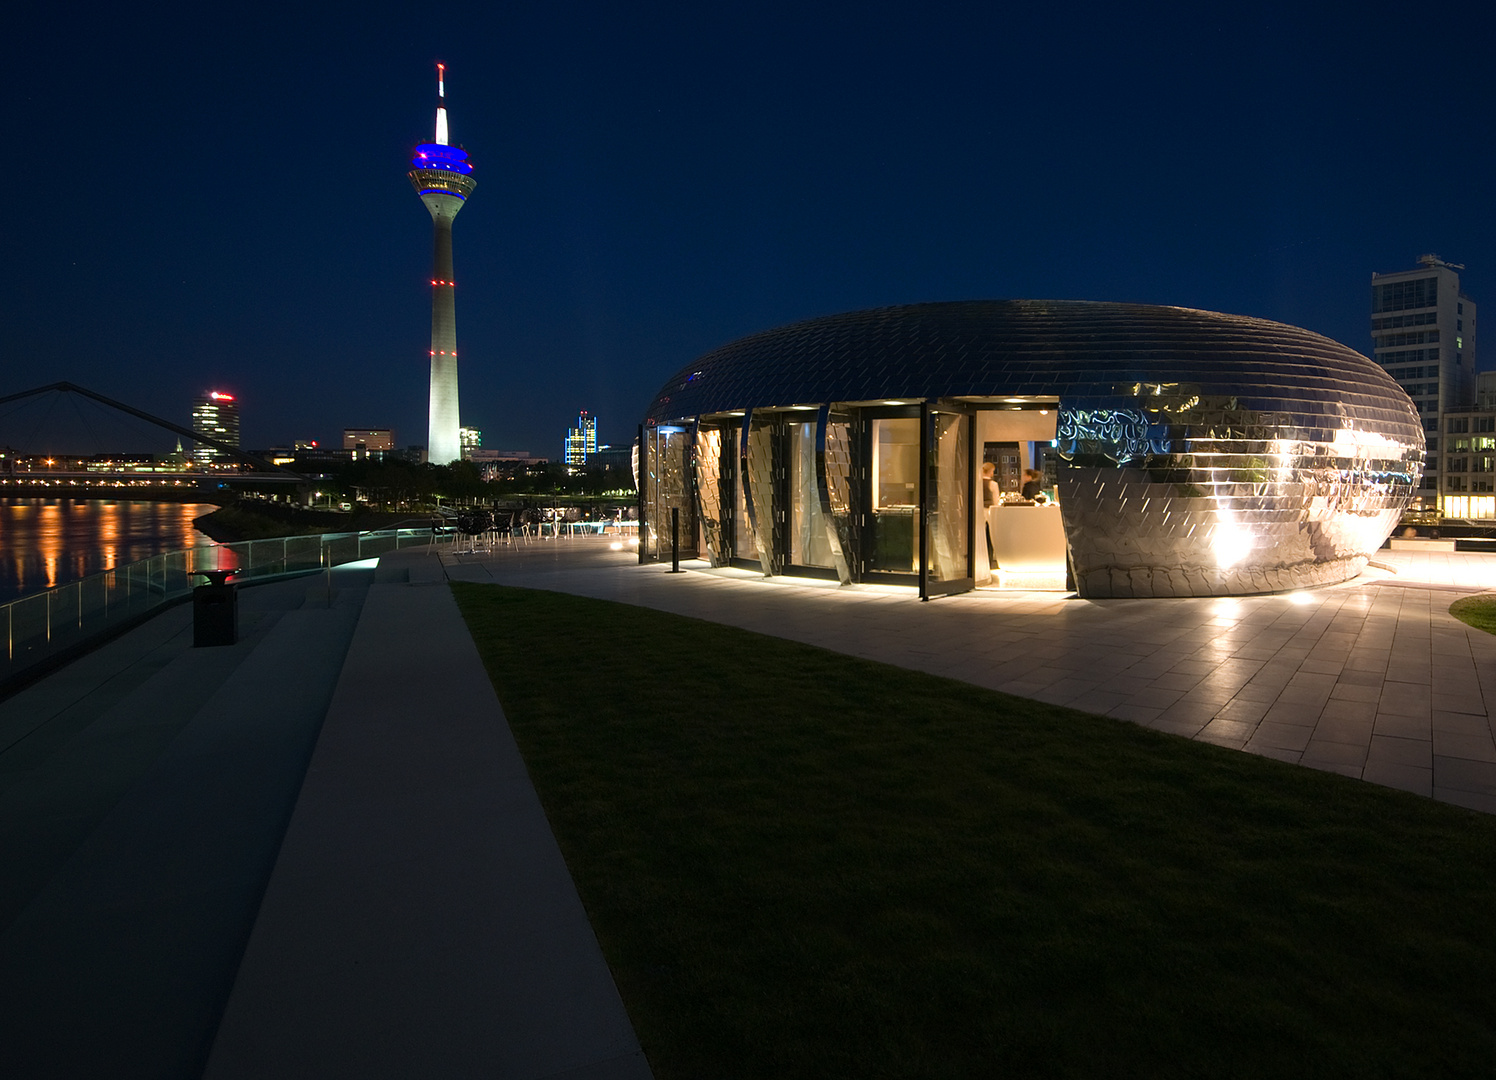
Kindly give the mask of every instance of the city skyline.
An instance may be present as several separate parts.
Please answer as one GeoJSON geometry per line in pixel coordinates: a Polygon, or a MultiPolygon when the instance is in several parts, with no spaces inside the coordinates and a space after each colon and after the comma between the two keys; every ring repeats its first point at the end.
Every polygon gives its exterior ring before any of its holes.
{"type": "Polygon", "coordinates": [[[1350,21],[1286,6],[1232,19],[1181,7],[1136,13],[1083,5],[1060,16],[947,7],[800,8],[491,10],[457,4],[442,26],[409,25],[403,8],[376,5],[355,25],[314,11],[286,36],[281,20],[199,11],[176,21],[105,12],[82,29],[40,9],[17,18],[18,61],[7,70],[11,249],[3,285],[3,393],[66,378],[164,416],[181,416],[204,385],[223,386],[242,399],[245,446],[337,439],[344,426],[387,425],[421,442],[428,394],[417,364],[429,329],[428,242],[395,167],[430,130],[428,74],[437,60],[462,73],[458,141],[479,163],[485,194],[464,220],[462,424],[482,428],[486,442],[548,455],[581,406],[602,418],[601,442],[626,440],[661,379],[695,357],[752,331],[837,312],[918,301],[1031,296],[1176,304],[1286,321],[1371,353],[1365,315],[1372,272],[1401,272],[1427,251],[1465,265],[1463,288],[1478,301],[1489,292],[1496,234],[1477,200],[1494,155],[1486,132],[1493,94],[1469,63],[1441,63],[1437,78],[1389,80],[1417,54],[1441,55],[1453,26],[1475,41],[1493,16],[1459,4],[1436,27],[1372,4],[1350,21]],[[62,139],[43,214],[35,195],[37,117],[62,139]],[[1394,151],[1411,136],[1440,150],[1435,168],[1410,171],[1394,151]],[[317,191],[335,175],[336,199],[317,191]]]}

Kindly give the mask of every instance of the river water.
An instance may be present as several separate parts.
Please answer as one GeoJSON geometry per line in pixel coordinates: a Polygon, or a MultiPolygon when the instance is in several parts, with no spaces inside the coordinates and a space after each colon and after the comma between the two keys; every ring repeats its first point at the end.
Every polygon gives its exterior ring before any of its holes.
{"type": "Polygon", "coordinates": [[[165,552],[208,544],[212,541],[193,527],[193,519],[216,509],[213,504],[91,500],[0,498],[0,603],[165,552]]]}

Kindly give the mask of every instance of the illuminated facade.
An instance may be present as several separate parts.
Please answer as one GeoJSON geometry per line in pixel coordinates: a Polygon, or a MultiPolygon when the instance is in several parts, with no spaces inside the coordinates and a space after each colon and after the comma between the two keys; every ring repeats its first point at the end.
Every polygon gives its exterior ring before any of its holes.
{"type": "MultiPolygon", "coordinates": [[[[1448,490],[1463,495],[1467,488],[1445,481],[1450,440],[1441,436],[1442,418],[1448,413],[1471,409],[1476,403],[1476,305],[1461,290],[1458,272],[1463,266],[1447,263],[1433,255],[1423,255],[1416,270],[1372,275],[1371,326],[1374,359],[1403,387],[1419,413],[1427,442],[1426,465],[1414,505],[1445,510],[1443,497],[1448,490]]],[[[1468,444],[1456,455],[1469,450],[1468,444]]]]}
{"type": "Polygon", "coordinates": [[[432,217],[434,228],[434,250],[432,279],[432,317],[427,461],[444,465],[461,457],[457,357],[455,327],[455,285],[452,254],[452,228],[454,220],[477,185],[466,152],[450,144],[444,98],[444,65],[438,65],[438,95],[434,141],[416,146],[408,177],[432,217]]]}
{"type": "MultiPolygon", "coordinates": [[[[192,412],[192,428],[194,432],[238,448],[240,444],[240,426],[238,405],[234,396],[220,391],[206,391],[194,400],[192,412]]],[[[197,443],[193,448],[192,458],[200,464],[235,461],[233,455],[207,444],[197,443]]]]}
{"type": "Polygon", "coordinates": [[[1440,476],[1440,509],[1444,517],[1486,524],[1496,518],[1496,372],[1477,373],[1475,404],[1473,408],[1448,411],[1442,415],[1442,468],[1440,476]]]}
{"type": "Polygon", "coordinates": [[[379,451],[383,452],[394,451],[395,445],[393,429],[345,428],[343,432],[343,449],[354,451],[379,451]]]}
{"type": "Polygon", "coordinates": [[[576,426],[568,430],[564,447],[564,462],[568,465],[580,466],[585,465],[591,456],[597,452],[596,418],[584,410],[579,414],[576,426]]]}
{"type": "Polygon", "coordinates": [[[482,434],[481,430],[473,427],[460,427],[459,432],[459,440],[462,460],[472,460],[477,452],[481,451],[481,444],[482,434]]]}
{"type": "Polygon", "coordinates": [[[1355,351],[1309,331],[1262,320],[1180,308],[1089,302],[994,301],[927,304],[850,313],[766,331],[709,353],[670,378],[651,404],[641,430],[641,560],[670,558],[671,510],[678,511],[681,554],[778,573],[917,585],[922,596],[1066,577],[1086,597],[1210,596],[1260,593],[1327,584],[1355,576],[1395,526],[1419,483],[1425,444],[1419,413],[1386,371],[1355,351]],[[1025,471],[1035,470],[1050,504],[1020,496],[1025,471]]]}

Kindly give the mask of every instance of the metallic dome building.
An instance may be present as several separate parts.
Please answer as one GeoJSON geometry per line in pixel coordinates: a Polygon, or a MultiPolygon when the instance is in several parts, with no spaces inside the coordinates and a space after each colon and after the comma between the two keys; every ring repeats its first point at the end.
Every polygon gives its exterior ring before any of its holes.
{"type": "Polygon", "coordinates": [[[455,285],[452,254],[452,228],[455,218],[477,185],[466,152],[450,144],[444,94],[444,65],[438,64],[438,93],[434,141],[416,146],[408,177],[431,216],[435,230],[432,280],[432,315],[427,460],[440,465],[461,457],[459,403],[455,319],[455,285]]]}
{"type": "Polygon", "coordinates": [[[819,318],[750,336],[703,356],[668,380],[650,405],[640,435],[641,560],[670,557],[672,509],[679,524],[678,551],[776,573],[917,584],[922,598],[993,583],[1023,586],[1036,570],[1065,574],[1083,597],[1219,596],[1270,592],[1331,583],[1355,576],[1398,522],[1420,478],[1425,444],[1418,414],[1402,389],[1373,361],[1319,334],[1265,320],[1173,307],[1074,301],[974,301],[892,307],[819,318]],[[1058,507],[1033,507],[1009,478],[993,512],[984,508],[983,461],[1001,478],[1040,468],[1058,507]]]}

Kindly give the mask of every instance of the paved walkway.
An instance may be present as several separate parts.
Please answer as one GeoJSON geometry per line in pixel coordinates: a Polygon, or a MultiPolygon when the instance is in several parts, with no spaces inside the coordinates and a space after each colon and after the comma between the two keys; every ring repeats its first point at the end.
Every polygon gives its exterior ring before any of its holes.
{"type": "Polygon", "coordinates": [[[392,566],[360,566],[241,590],[242,638],[234,647],[192,649],[190,607],[176,607],[0,703],[0,1039],[6,1077],[471,1077],[648,1080],[649,1070],[437,558],[417,551],[392,566]]]}
{"type": "Polygon", "coordinates": [[[920,604],[911,589],[827,583],[686,563],[678,576],[593,539],[506,545],[483,555],[445,555],[452,579],[495,581],[612,599],[733,625],[1134,722],[1169,732],[1403,789],[1483,811],[1496,813],[1496,746],[1491,719],[1496,699],[1496,639],[1447,615],[1456,597],[1496,588],[1496,554],[1382,551],[1363,577],[1336,587],[1292,594],[1243,598],[1086,601],[1051,593],[974,592],[920,604]]]}
{"type": "Polygon", "coordinates": [[[485,670],[435,559],[417,551],[381,561],[380,578],[366,602],[204,1074],[209,1079],[473,1077],[647,1080],[651,1075],[485,670]]]}

